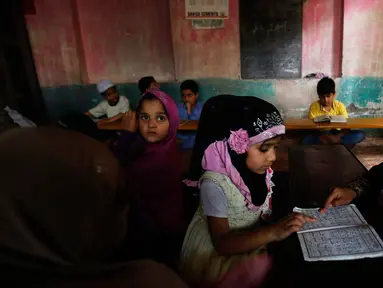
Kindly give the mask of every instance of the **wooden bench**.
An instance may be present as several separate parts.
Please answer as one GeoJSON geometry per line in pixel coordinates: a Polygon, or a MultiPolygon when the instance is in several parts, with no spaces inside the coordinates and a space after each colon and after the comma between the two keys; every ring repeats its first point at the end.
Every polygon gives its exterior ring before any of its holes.
{"type": "MultiPolygon", "coordinates": [[[[345,129],[379,129],[383,128],[383,118],[352,118],[348,119],[347,123],[315,123],[309,119],[297,119],[289,118],[284,121],[287,130],[305,130],[338,129],[336,128],[345,129]]],[[[179,131],[196,131],[198,127],[198,120],[188,120],[180,123],[179,131]]],[[[116,121],[116,122],[105,124],[100,127],[100,129],[105,130],[122,130],[120,121],[116,121]]]]}

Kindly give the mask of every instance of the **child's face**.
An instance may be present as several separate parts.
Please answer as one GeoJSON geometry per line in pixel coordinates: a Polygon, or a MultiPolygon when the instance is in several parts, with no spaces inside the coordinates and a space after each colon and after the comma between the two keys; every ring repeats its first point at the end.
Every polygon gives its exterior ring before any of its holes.
{"type": "Polygon", "coordinates": [[[169,128],[169,121],[164,108],[162,104],[159,100],[147,100],[142,103],[141,110],[139,114],[139,129],[141,134],[145,140],[149,143],[156,143],[161,141],[167,136],[169,128]]]}
{"type": "Polygon", "coordinates": [[[279,136],[272,139],[270,139],[262,143],[252,145],[249,149],[247,153],[246,165],[251,171],[257,174],[264,174],[266,171],[273,163],[276,159],[276,150],[278,147],[281,140],[281,136],[279,136]]]}
{"type": "Polygon", "coordinates": [[[199,93],[195,93],[193,92],[189,89],[185,89],[181,91],[182,96],[182,100],[184,104],[190,103],[193,107],[196,103],[199,95],[199,93]]]}
{"type": "Polygon", "coordinates": [[[320,95],[319,98],[320,104],[324,107],[331,107],[335,98],[335,94],[333,93],[328,94],[320,95]]]}
{"type": "Polygon", "coordinates": [[[119,96],[116,88],[115,87],[111,87],[104,92],[104,96],[110,106],[114,106],[118,104],[119,98],[119,96]]]}

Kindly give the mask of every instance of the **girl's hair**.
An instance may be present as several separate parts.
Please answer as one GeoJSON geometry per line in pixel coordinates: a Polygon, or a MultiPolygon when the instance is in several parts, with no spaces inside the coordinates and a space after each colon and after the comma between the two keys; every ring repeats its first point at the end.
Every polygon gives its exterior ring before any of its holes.
{"type": "Polygon", "coordinates": [[[141,112],[143,102],[146,101],[151,101],[158,100],[160,102],[164,109],[166,115],[168,116],[168,113],[165,106],[163,104],[154,94],[147,92],[140,100],[137,107],[136,111],[138,112],[137,115],[141,112]]]}
{"type": "Polygon", "coordinates": [[[152,83],[156,81],[154,77],[152,76],[145,76],[140,79],[138,83],[139,89],[141,93],[141,94],[145,93],[146,89],[148,89],[151,85],[152,83]]]}
{"type": "Polygon", "coordinates": [[[192,91],[195,95],[196,94],[199,92],[199,88],[197,83],[193,80],[186,80],[181,84],[180,88],[181,92],[184,90],[188,89],[192,91]]]}

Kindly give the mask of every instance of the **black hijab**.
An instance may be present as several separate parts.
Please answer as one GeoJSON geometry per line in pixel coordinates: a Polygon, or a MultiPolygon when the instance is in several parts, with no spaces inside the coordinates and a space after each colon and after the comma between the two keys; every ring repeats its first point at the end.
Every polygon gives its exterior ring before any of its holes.
{"type": "Polygon", "coordinates": [[[263,204],[268,193],[268,188],[266,182],[266,173],[262,174],[257,174],[253,172],[247,167],[246,163],[247,153],[243,154],[236,154],[232,149],[228,148],[231,161],[233,165],[237,170],[241,176],[246,186],[249,188],[251,196],[252,203],[256,206],[260,206],[263,204]]]}
{"type": "MultiPolygon", "coordinates": [[[[220,95],[209,99],[204,105],[201,116],[192,157],[188,180],[193,181],[198,181],[204,171],[201,166],[202,157],[205,151],[210,144],[220,140],[228,139],[230,135],[230,131],[236,131],[242,128],[247,131],[249,138],[262,133],[275,126],[284,125],[280,114],[274,105],[259,98],[251,96],[220,95]]],[[[262,175],[255,174],[248,169],[246,163],[247,153],[242,154],[238,154],[228,147],[230,157],[233,165],[237,170],[241,176],[245,184],[249,189],[251,193],[252,203],[256,206],[262,205],[268,192],[266,181],[266,173],[262,175]]],[[[265,141],[273,137],[267,137],[265,141]]]]}

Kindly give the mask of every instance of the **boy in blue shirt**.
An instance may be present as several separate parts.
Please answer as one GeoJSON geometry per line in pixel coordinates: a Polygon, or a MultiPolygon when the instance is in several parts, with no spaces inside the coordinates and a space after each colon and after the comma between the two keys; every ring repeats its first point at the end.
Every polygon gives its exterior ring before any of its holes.
{"type": "MultiPolygon", "coordinates": [[[[191,80],[187,80],[182,83],[180,88],[181,92],[182,103],[178,104],[179,117],[181,121],[190,120],[199,120],[202,110],[203,105],[198,101],[199,93],[198,85],[195,81],[191,80]]],[[[180,132],[177,137],[182,140],[182,149],[190,149],[194,146],[194,142],[196,133],[190,132],[180,132]]]]}

